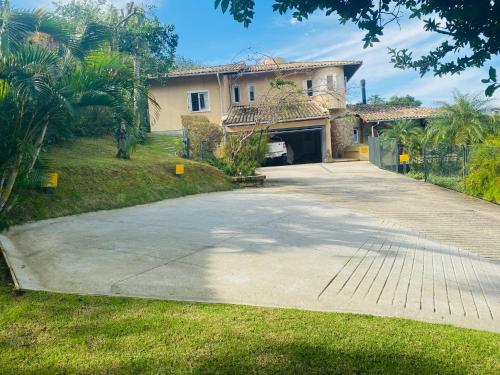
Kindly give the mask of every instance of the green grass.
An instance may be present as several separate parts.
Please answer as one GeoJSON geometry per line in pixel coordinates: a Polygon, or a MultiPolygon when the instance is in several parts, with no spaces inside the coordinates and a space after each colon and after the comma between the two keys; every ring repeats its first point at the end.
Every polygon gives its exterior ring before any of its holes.
{"type": "Polygon", "coordinates": [[[224,305],[217,305],[103,297],[77,296],[38,292],[28,292],[20,296],[14,295],[4,278],[0,283],[0,373],[4,375],[13,374],[169,374],[212,374],[333,374],[364,373],[383,374],[390,373],[411,374],[420,373],[437,374],[492,374],[500,372],[500,335],[490,333],[400,319],[375,317],[361,315],[224,305]]]}
{"type": "Polygon", "coordinates": [[[464,187],[463,178],[456,176],[442,176],[430,174],[428,177],[427,182],[446,188],[460,192],[464,192],[464,187]]]}
{"type": "Polygon", "coordinates": [[[38,191],[30,191],[20,197],[18,203],[10,214],[10,218],[16,223],[105,209],[110,209],[129,206],[192,194],[232,189],[233,185],[230,179],[222,174],[219,170],[206,164],[186,160],[175,156],[175,152],[181,148],[182,139],[174,136],[157,136],[145,145],[139,145],[129,161],[115,158],[116,148],[112,138],[97,139],[93,138],[79,139],[73,144],[62,147],[53,147],[41,156],[47,160],[51,171],[59,172],[59,186],[54,195],[48,195],[38,191]],[[174,174],[176,163],[183,163],[187,166],[185,175],[180,177],[174,174]]]}

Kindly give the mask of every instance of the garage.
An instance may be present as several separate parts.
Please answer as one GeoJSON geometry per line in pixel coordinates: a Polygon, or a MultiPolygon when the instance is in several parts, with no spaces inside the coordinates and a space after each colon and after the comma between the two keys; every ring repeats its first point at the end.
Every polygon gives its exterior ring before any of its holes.
{"type": "Polygon", "coordinates": [[[330,114],[313,101],[300,101],[275,109],[280,116],[278,118],[274,117],[268,121],[259,116],[259,106],[233,106],[223,121],[223,124],[226,134],[257,131],[261,129],[267,131],[270,137],[270,147],[268,156],[272,156],[265,164],[270,165],[318,163],[331,160],[331,139],[330,114]]]}
{"type": "MultiPolygon", "coordinates": [[[[275,130],[270,132],[270,140],[281,140],[286,143],[289,164],[320,163],[324,158],[325,151],[324,142],[324,126],[314,126],[312,127],[291,129],[275,130]]],[[[279,163],[277,162],[270,162],[270,164],[279,163]]]]}

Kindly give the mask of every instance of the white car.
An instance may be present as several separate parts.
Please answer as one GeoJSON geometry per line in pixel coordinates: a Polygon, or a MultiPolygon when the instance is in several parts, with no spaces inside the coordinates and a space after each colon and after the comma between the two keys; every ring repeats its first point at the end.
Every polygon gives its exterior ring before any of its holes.
{"type": "Polygon", "coordinates": [[[275,136],[269,139],[268,146],[268,151],[265,158],[269,161],[280,161],[284,163],[288,163],[287,152],[287,146],[285,142],[279,137],[275,136]]]}

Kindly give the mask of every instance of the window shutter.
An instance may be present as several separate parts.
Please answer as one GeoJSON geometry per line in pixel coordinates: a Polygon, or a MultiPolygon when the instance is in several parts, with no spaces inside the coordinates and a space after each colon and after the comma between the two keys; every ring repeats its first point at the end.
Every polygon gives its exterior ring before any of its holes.
{"type": "Polygon", "coordinates": [[[326,88],[328,92],[331,92],[335,90],[335,85],[334,76],[332,75],[327,75],[326,78],[326,88]]]}
{"type": "Polygon", "coordinates": [[[307,96],[307,91],[308,93],[307,86],[307,80],[303,80],[302,83],[302,90],[304,95],[307,96]]]}
{"type": "Polygon", "coordinates": [[[205,96],[205,94],[200,93],[199,96],[199,106],[201,110],[206,109],[205,96]]]}
{"type": "Polygon", "coordinates": [[[344,86],[343,81],[343,77],[340,75],[335,75],[336,89],[339,90],[343,90],[344,86]]]}
{"type": "Polygon", "coordinates": [[[313,87],[314,85],[314,90],[315,92],[324,93],[327,91],[327,78],[325,75],[314,80],[313,87]]]}

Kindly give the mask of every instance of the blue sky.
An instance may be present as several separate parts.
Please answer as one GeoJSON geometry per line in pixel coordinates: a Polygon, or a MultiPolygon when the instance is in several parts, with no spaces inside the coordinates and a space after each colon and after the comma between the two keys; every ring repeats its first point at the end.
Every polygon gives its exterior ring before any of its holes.
{"type": "MultiPolygon", "coordinates": [[[[366,79],[368,96],[376,94],[386,97],[409,94],[421,99],[425,105],[435,105],[436,101],[450,101],[453,89],[458,89],[463,92],[483,92],[485,87],[480,81],[487,76],[487,70],[490,65],[500,68],[500,57],[496,56],[485,68],[468,70],[460,75],[438,78],[428,74],[421,79],[417,72],[400,70],[392,67],[387,51],[387,47],[409,48],[415,51],[415,55],[419,55],[427,51],[438,43],[441,37],[423,30],[421,21],[413,20],[404,22],[401,29],[394,24],[387,28],[380,42],[374,48],[363,49],[361,40],[364,34],[352,25],[340,25],[335,16],[327,17],[318,13],[301,23],[297,22],[289,15],[280,15],[271,11],[272,0],[257,0],[256,17],[251,26],[247,29],[233,20],[228,14],[224,15],[218,10],[214,10],[214,0],[153,0],[145,3],[156,4],[156,13],[162,21],[174,24],[180,37],[177,54],[205,64],[219,64],[248,59],[260,54],[279,56],[291,61],[299,61],[355,59],[363,60],[363,66],[352,79],[349,90],[350,101],[355,102],[360,99],[359,79],[366,79]]],[[[50,6],[50,0],[18,0],[11,3],[23,7],[50,6]]],[[[111,0],[116,5],[126,4],[126,0],[111,0]]],[[[500,92],[495,95],[495,104],[500,104],[500,92]]]]}

